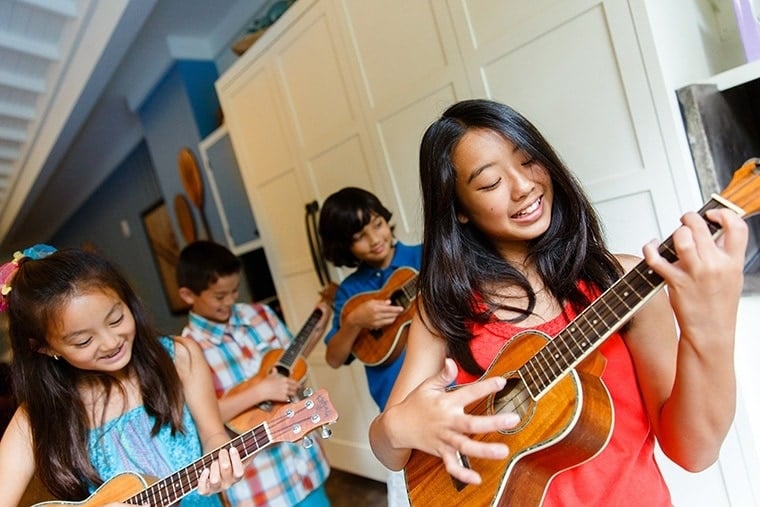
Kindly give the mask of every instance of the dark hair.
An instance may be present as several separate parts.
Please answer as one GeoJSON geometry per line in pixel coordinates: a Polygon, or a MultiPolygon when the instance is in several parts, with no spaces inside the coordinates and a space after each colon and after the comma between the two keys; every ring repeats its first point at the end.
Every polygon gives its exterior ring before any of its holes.
{"type": "Polygon", "coordinates": [[[182,413],[184,402],[181,383],[172,359],[160,342],[138,297],[116,267],[100,255],[77,249],[63,249],[39,260],[22,259],[8,295],[9,331],[13,351],[12,364],[15,396],[29,416],[37,473],[47,489],[58,498],[85,498],[88,492],[88,484],[99,485],[103,482],[91,464],[88,454],[88,415],[77,387],[83,383],[101,387],[106,396],[121,385],[109,373],[79,370],[62,360],[56,360],[40,352],[47,344],[48,331],[70,299],[84,292],[111,290],[127,305],[135,320],[136,333],[129,365],[139,382],[145,410],[156,419],[152,431],[154,435],[165,425],[170,424],[173,432],[182,430],[182,413]]]}
{"type": "Polygon", "coordinates": [[[484,235],[469,222],[462,225],[457,219],[459,207],[455,190],[456,174],[451,155],[465,133],[472,129],[486,129],[502,134],[548,170],[554,190],[550,225],[545,233],[529,242],[529,257],[534,262],[547,290],[561,302],[569,302],[576,311],[588,305],[589,300],[578,287],[578,281],[584,280],[601,289],[609,287],[623,270],[605,246],[599,219],[578,182],[534,125],[509,106],[488,100],[474,99],[453,104],[425,131],[420,150],[420,173],[424,218],[423,253],[419,284],[428,325],[447,339],[449,352],[468,372],[479,376],[484,370],[475,362],[469,347],[468,322],[484,323],[493,319],[493,312],[499,308],[506,308],[522,314],[515,321],[526,319],[535,307],[535,293],[521,271],[501,257],[484,235]],[[497,303],[496,294],[492,288],[494,283],[515,285],[526,293],[528,304],[523,308],[497,303]]]}
{"type": "Polygon", "coordinates": [[[351,247],[353,243],[353,236],[364,228],[370,221],[373,214],[379,215],[389,223],[392,214],[374,194],[360,188],[352,187],[346,187],[328,196],[320,210],[319,225],[319,234],[323,244],[324,256],[336,266],[357,267],[361,261],[351,253],[351,247]]]}
{"type": "Polygon", "coordinates": [[[240,259],[224,246],[213,241],[201,240],[188,244],[180,253],[176,273],[178,286],[187,288],[197,295],[207,289],[221,277],[232,275],[240,272],[242,264],[240,259]]]}

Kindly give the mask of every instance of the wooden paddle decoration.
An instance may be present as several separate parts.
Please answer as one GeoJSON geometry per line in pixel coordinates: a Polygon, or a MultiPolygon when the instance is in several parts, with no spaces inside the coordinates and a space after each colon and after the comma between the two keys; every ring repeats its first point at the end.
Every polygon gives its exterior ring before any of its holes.
{"type": "Polygon", "coordinates": [[[174,198],[174,210],[182,235],[187,243],[193,243],[197,238],[197,234],[195,220],[192,213],[188,199],[184,194],[177,193],[174,198]]]}
{"type": "Polygon", "coordinates": [[[204,186],[202,177],[196,157],[190,148],[185,147],[181,149],[178,155],[178,169],[183,187],[191,203],[198,209],[205,232],[208,239],[212,239],[211,233],[204,210],[204,186]]]}

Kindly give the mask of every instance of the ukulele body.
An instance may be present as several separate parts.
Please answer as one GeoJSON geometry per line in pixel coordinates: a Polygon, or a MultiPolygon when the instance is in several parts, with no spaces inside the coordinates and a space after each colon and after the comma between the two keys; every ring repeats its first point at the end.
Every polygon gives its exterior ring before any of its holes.
{"type": "Polygon", "coordinates": [[[605,447],[611,435],[614,413],[609,394],[600,377],[606,360],[596,351],[564,376],[538,400],[533,400],[523,388],[523,382],[516,371],[548,342],[549,337],[537,331],[527,331],[515,335],[501,350],[480,380],[498,375],[508,380],[504,389],[468,406],[466,412],[473,415],[492,415],[496,413],[514,411],[520,415],[521,423],[511,430],[474,435],[470,438],[484,442],[506,444],[511,451],[505,460],[466,458],[470,466],[482,476],[481,485],[465,485],[453,479],[446,471],[441,459],[418,450],[413,451],[405,469],[405,473],[410,501],[413,506],[452,505],[540,506],[551,479],[559,473],[591,459],[605,447]]]}

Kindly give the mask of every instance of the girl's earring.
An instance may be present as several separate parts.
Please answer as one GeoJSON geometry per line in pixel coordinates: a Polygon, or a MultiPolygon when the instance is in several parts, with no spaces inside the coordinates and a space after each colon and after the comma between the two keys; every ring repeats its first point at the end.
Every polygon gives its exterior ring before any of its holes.
{"type": "Polygon", "coordinates": [[[53,354],[52,356],[54,360],[58,361],[60,358],[60,356],[56,354],[53,354]]]}

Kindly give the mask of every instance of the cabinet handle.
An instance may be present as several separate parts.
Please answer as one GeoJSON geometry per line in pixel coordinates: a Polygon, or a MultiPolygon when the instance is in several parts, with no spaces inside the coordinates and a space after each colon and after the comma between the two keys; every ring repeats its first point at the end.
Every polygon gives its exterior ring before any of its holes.
{"type": "Polygon", "coordinates": [[[315,200],[305,205],[305,223],[310,251],[315,270],[319,279],[321,286],[325,286],[332,281],[327,266],[318,232],[317,218],[317,214],[319,210],[319,203],[315,200]]]}

